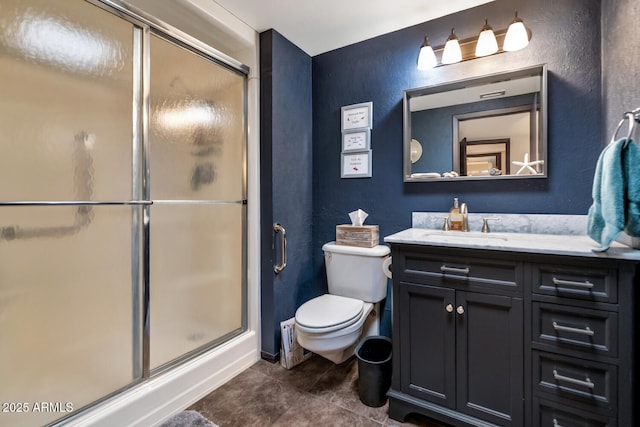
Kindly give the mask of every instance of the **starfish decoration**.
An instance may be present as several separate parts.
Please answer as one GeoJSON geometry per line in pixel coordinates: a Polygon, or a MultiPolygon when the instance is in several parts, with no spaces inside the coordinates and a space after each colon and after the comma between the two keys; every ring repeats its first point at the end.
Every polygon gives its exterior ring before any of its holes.
{"type": "Polygon", "coordinates": [[[525,153],[523,162],[517,161],[512,161],[512,164],[522,167],[516,172],[516,175],[520,175],[523,171],[527,170],[533,174],[539,174],[532,166],[540,164],[544,164],[544,160],[529,161],[529,153],[525,153]]]}

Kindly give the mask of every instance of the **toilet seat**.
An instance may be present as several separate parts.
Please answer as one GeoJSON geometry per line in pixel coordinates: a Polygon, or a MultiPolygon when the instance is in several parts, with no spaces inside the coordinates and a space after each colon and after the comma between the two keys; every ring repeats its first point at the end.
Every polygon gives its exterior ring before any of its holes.
{"type": "Polygon", "coordinates": [[[364,306],[364,302],[356,299],[329,294],[325,294],[308,301],[298,308],[295,315],[295,321],[299,328],[316,333],[323,333],[345,328],[357,322],[361,318],[364,306]]]}

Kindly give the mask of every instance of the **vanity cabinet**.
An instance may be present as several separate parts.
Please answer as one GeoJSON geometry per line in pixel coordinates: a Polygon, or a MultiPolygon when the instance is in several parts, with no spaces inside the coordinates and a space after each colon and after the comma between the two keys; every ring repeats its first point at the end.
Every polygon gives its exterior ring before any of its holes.
{"type": "Polygon", "coordinates": [[[400,339],[404,344],[400,354],[401,364],[408,368],[401,371],[400,389],[414,397],[469,416],[485,418],[496,421],[503,420],[522,419],[522,382],[523,302],[521,298],[464,291],[426,285],[404,283],[400,285],[399,304],[404,308],[400,314],[400,339]]]}
{"type": "Polygon", "coordinates": [[[393,298],[394,304],[394,384],[391,397],[390,414],[392,418],[401,419],[409,412],[421,412],[449,422],[453,420],[472,425],[492,424],[521,425],[524,415],[523,397],[524,341],[523,285],[524,271],[522,262],[482,258],[471,252],[444,250],[431,251],[418,246],[400,251],[394,246],[393,262],[394,278],[393,298]],[[399,391],[398,399],[393,398],[395,391],[399,391]]]}
{"type": "Polygon", "coordinates": [[[633,304],[638,298],[633,288],[638,285],[637,261],[568,256],[397,243],[392,243],[393,270],[393,377],[389,397],[389,417],[402,422],[409,413],[419,413],[448,424],[464,426],[634,426],[634,380],[638,377],[634,370],[633,355],[637,342],[635,338],[633,304]]]}
{"type": "Polygon", "coordinates": [[[638,285],[636,264],[596,259],[571,259],[561,263],[556,258],[532,265],[532,339],[531,343],[532,361],[533,413],[534,425],[567,426],[618,426],[635,425],[633,402],[635,398],[633,384],[634,371],[633,354],[637,345],[634,329],[634,300],[638,298],[634,290],[638,285]]]}

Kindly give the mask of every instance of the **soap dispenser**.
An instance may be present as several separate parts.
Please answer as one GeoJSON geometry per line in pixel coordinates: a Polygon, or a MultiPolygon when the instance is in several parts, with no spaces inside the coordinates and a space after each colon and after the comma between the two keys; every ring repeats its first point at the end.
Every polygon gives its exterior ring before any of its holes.
{"type": "Polygon", "coordinates": [[[463,231],[463,216],[460,211],[460,208],[458,202],[458,198],[454,198],[454,203],[453,207],[449,210],[449,219],[450,229],[452,230],[463,231]]]}

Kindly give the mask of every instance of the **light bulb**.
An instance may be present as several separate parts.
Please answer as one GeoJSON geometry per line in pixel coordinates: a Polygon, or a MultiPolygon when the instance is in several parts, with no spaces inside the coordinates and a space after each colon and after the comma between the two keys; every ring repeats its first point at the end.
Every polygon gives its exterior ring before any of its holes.
{"type": "Polygon", "coordinates": [[[503,50],[508,51],[516,51],[521,49],[525,47],[529,44],[529,38],[527,30],[522,20],[518,17],[516,12],[514,21],[509,26],[506,34],[503,46],[503,50]]]}
{"type": "Polygon", "coordinates": [[[494,33],[492,27],[488,25],[488,21],[489,20],[485,19],[485,24],[481,30],[477,42],[476,46],[475,55],[479,57],[484,56],[490,55],[498,51],[498,46],[496,38],[494,33]]]}
{"type": "Polygon", "coordinates": [[[417,62],[417,66],[418,70],[427,70],[433,68],[437,65],[437,60],[433,49],[429,42],[428,37],[425,36],[424,41],[420,49],[418,58],[417,62]]]}
{"type": "Polygon", "coordinates": [[[458,38],[455,34],[453,27],[451,33],[451,34],[448,38],[444,48],[442,59],[442,64],[451,64],[459,62],[462,60],[462,55],[460,47],[458,38]]]}

